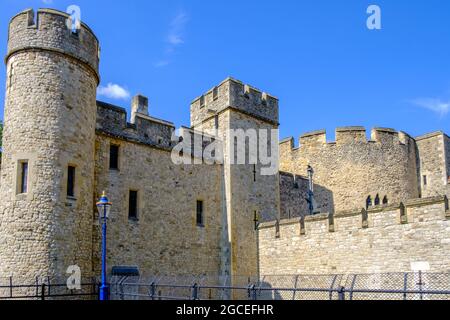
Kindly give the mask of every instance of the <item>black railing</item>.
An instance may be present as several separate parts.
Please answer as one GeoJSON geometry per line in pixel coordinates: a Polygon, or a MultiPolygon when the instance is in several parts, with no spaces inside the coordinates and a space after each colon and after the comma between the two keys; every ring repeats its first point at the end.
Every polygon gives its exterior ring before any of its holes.
{"type": "MultiPolygon", "coordinates": [[[[450,273],[420,273],[411,273],[366,274],[350,275],[303,275],[281,276],[242,277],[200,276],[166,276],[144,277],[111,277],[111,300],[268,300],[450,300],[450,273]]],[[[80,290],[71,290],[64,281],[59,281],[48,279],[37,279],[31,283],[24,284],[16,278],[0,279],[0,300],[98,300],[99,285],[98,280],[94,278],[82,282],[80,290]]]]}
{"type": "Polygon", "coordinates": [[[25,282],[21,280],[15,280],[11,277],[6,279],[0,279],[0,300],[98,300],[99,285],[96,279],[81,282],[80,289],[69,289],[68,285],[62,281],[55,281],[48,278],[41,280],[37,278],[32,284],[19,284],[25,282]]]}
{"type": "Polygon", "coordinates": [[[113,279],[111,289],[111,298],[117,300],[450,300],[450,274],[420,273],[398,273],[365,275],[293,276],[268,276],[257,279],[238,277],[165,277],[127,278],[113,279]]]}

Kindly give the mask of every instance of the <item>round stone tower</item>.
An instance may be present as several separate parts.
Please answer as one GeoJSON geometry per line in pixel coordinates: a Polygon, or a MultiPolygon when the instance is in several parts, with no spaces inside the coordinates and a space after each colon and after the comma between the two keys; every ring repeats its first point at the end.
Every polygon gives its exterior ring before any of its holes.
{"type": "Polygon", "coordinates": [[[92,232],[94,205],[93,193],[94,187],[94,163],[96,104],[96,89],[98,85],[99,42],[89,27],[81,23],[79,30],[72,31],[69,16],[62,12],[41,8],[35,16],[33,10],[26,10],[13,17],[9,26],[8,52],[5,60],[7,67],[3,141],[3,148],[0,189],[0,277],[31,278],[39,276],[65,277],[68,266],[78,265],[81,269],[83,277],[92,274],[92,232]]]}

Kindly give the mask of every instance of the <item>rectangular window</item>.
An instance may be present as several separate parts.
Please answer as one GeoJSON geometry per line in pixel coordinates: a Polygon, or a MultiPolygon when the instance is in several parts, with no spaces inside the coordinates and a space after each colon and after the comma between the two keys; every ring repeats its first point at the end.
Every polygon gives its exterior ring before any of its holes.
{"type": "Polygon", "coordinates": [[[119,168],[119,146],[115,145],[110,145],[110,169],[114,170],[118,170],[119,168]]]}
{"type": "Polygon", "coordinates": [[[203,95],[200,99],[200,106],[202,109],[205,105],[205,98],[203,95]]]}
{"type": "Polygon", "coordinates": [[[213,99],[214,101],[218,99],[218,89],[216,86],[213,90],[213,99]]]}
{"type": "Polygon", "coordinates": [[[20,194],[26,194],[28,191],[28,162],[21,162],[20,165],[20,194]]]}
{"type": "Polygon", "coordinates": [[[427,186],[428,182],[427,180],[427,176],[425,174],[423,177],[423,185],[426,186],[427,186]]]}
{"type": "Polygon", "coordinates": [[[138,216],[138,192],[136,191],[130,191],[129,198],[129,219],[133,220],[137,220],[138,216]]]}
{"type": "Polygon", "coordinates": [[[68,167],[67,186],[67,197],[75,198],[75,177],[76,169],[74,166],[70,166],[68,167]]]}
{"type": "Polygon", "coordinates": [[[215,117],[215,129],[218,130],[219,128],[219,117],[217,114],[215,117]]]}
{"type": "Polygon", "coordinates": [[[203,201],[199,201],[201,200],[197,201],[196,218],[196,222],[197,226],[202,227],[204,227],[204,205],[203,201]]]}

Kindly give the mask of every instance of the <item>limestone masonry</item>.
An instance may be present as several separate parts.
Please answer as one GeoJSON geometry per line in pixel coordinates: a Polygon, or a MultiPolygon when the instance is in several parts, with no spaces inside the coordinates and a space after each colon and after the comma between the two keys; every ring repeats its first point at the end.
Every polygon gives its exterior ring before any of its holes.
{"type": "MultiPolygon", "coordinates": [[[[67,14],[53,10],[41,9],[35,13],[28,9],[12,18],[9,28],[8,52],[5,59],[7,74],[0,184],[0,277],[33,278],[37,276],[62,277],[70,265],[79,265],[85,277],[100,274],[100,232],[95,203],[104,189],[113,203],[108,232],[108,266],[138,266],[143,274],[207,274],[240,276],[300,274],[395,272],[409,271],[415,262],[428,262],[431,271],[450,271],[450,216],[447,198],[450,194],[450,138],[441,131],[415,138],[406,133],[384,128],[373,128],[369,139],[365,128],[349,127],[336,129],[336,142],[328,141],[324,130],[301,135],[298,147],[292,137],[279,142],[279,172],[274,175],[260,175],[261,164],[177,164],[172,161],[172,151],[178,142],[197,135],[208,136],[211,141],[220,141],[226,159],[236,141],[228,141],[227,132],[232,129],[270,131],[279,127],[279,107],[277,98],[230,77],[191,103],[191,124],[177,136],[173,123],[150,116],[148,99],[140,95],[133,99],[130,121],[125,109],[96,100],[96,89],[99,83],[99,40],[86,24],[74,32],[66,26],[67,14]],[[314,206],[309,206],[310,191],[314,191],[314,206]],[[308,170],[313,170],[311,190],[308,170]]],[[[182,156],[197,159],[203,156],[193,153],[182,156]]]]}

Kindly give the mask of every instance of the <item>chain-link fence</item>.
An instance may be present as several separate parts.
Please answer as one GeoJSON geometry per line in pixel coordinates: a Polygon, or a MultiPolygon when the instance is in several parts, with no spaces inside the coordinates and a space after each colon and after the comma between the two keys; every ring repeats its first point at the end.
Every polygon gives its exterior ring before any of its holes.
{"type": "Polygon", "coordinates": [[[113,277],[111,283],[111,299],[116,300],[450,300],[450,274],[438,273],[390,273],[388,274],[344,275],[301,275],[285,276],[239,277],[205,276],[182,276],[172,277],[168,276],[140,277],[113,277]]]}

